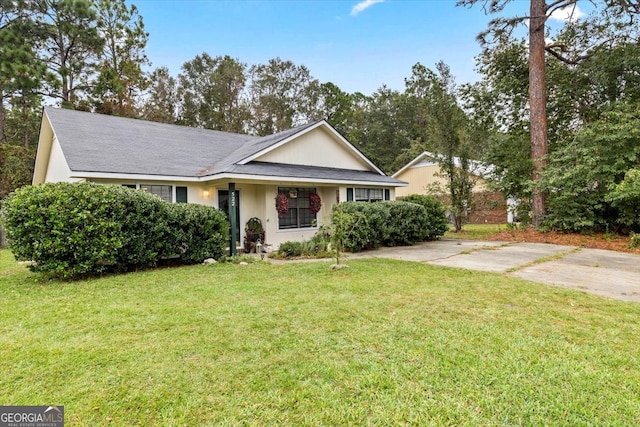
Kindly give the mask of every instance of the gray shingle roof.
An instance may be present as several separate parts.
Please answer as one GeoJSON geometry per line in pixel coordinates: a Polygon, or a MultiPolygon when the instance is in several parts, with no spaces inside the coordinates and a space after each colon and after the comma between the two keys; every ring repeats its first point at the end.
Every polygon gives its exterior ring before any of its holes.
{"type": "Polygon", "coordinates": [[[199,172],[207,169],[224,159],[248,141],[258,139],[251,136],[193,128],[63,109],[45,108],[45,112],[49,118],[69,166],[72,171],[81,172],[95,172],[196,177],[199,172]]]}
{"type": "Polygon", "coordinates": [[[318,179],[336,179],[350,181],[365,181],[401,185],[402,181],[372,172],[259,162],[251,162],[243,166],[237,163],[315,125],[317,122],[291,129],[268,136],[260,137],[181,126],[56,108],[47,107],[43,110],[48,117],[70,168],[74,172],[152,175],[191,178],[204,177],[224,173],[318,179]]]}

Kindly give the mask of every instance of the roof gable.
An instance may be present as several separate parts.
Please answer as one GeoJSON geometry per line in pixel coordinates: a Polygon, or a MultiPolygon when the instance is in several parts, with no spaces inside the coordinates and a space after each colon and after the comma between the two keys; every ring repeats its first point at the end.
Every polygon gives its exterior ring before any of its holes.
{"type": "MultiPolygon", "coordinates": [[[[437,165],[441,164],[439,160],[443,158],[443,155],[433,153],[425,151],[404,166],[392,175],[392,177],[397,178],[407,170],[413,167],[424,167],[437,165]]],[[[474,160],[469,160],[470,164],[470,172],[478,177],[485,178],[493,172],[496,166],[491,165],[487,165],[481,162],[474,160]]],[[[454,165],[459,168],[462,165],[460,157],[453,157],[454,165]]]]}
{"type": "MultiPolygon", "coordinates": [[[[255,161],[319,167],[371,171],[375,171],[357,152],[353,150],[351,145],[344,144],[342,140],[335,137],[334,133],[329,131],[327,126],[315,126],[302,132],[297,133],[283,143],[264,151],[253,157],[255,161]]],[[[249,163],[244,161],[240,164],[249,163]]]]}
{"type": "MultiPolygon", "coordinates": [[[[342,153],[354,159],[361,166],[357,169],[369,170],[384,175],[386,175],[350,143],[338,132],[324,120],[321,120],[301,127],[292,129],[290,133],[281,135],[278,139],[274,139],[271,144],[238,162],[238,164],[246,164],[252,161],[273,161],[278,162],[279,158],[275,151],[280,151],[285,144],[290,144],[292,141],[299,140],[318,130],[324,131],[328,138],[324,141],[331,141],[339,146],[342,153]]],[[[335,163],[326,165],[307,160],[306,164],[310,166],[319,166],[336,167],[335,163]]],[[[295,163],[284,162],[294,164],[305,164],[299,155],[295,163]]],[[[309,159],[315,158],[314,153],[309,153],[305,156],[309,159]]],[[[349,168],[353,168],[356,164],[352,163],[349,168]]],[[[311,147],[307,145],[301,149],[311,147]]]]}

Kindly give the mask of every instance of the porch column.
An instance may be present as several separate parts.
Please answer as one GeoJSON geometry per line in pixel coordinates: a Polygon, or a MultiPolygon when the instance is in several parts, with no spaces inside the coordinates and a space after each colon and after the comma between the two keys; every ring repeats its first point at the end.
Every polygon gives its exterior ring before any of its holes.
{"type": "Polygon", "coordinates": [[[228,187],[229,195],[229,216],[231,228],[230,246],[230,256],[236,256],[236,242],[238,238],[236,229],[237,225],[237,210],[238,202],[236,199],[235,183],[229,183],[228,187]]]}

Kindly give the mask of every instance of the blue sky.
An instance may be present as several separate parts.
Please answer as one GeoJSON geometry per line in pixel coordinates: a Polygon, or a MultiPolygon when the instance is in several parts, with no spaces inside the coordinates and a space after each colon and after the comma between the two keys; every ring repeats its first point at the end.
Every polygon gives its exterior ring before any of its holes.
{"type": "MultiPolygon", "coordinates": [[[[480,5],[470,9],[455,6],[455,0],[285,0],[256,1],[242,0],[131,0],[138,8],[150,35],[146,51],[153,67],[167,66],[173,75],[177,75],[183,63],[204,52],[212,56],[229,55],[249,65],[261,63],[277,57],[308,67],[314,77],[323,82],[333,82],[346,91],[370,94],[384,84],[393,89],[403,90],[404,78],[410,75],[412,65],[419,62],[432,69],[439,60],[445,61],[451,68],[458,84],[477,80],[474,57],[481,51],[475,36],[485,29],[490,18],[485,16],[480,5]]],[[[509,13],[526,11],[528,0],[515,0],[509,13]]]]}

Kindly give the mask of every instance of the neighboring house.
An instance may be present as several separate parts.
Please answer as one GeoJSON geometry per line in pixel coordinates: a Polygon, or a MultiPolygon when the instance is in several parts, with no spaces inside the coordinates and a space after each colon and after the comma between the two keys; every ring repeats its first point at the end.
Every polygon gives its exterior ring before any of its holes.
{"type": "MultiPolygon", "coordinates": [[[[424,152],[418,156],[392,175],[392,177],[407,182],[407,186],[397,189],[395,197],[399,199],[411,194],[430,194],[438,187],[441,191],[440,195],[446,203],[447,197],[446,191],[447,179],[441,176],[440,164],[438,160],[439,155],[428,152],[424,152]]],[[[513,216],[512,209],[508,209],[502,193],[489,190],[487,183],[487,178],[493,168],[476,161],[471,161],[470,167],[474,182],[473,195],[475,207],[469,214],[469,223],[498,223],[513,222],[513,216]]],[[[460,158],[454,158],[454,165],[460,167],[460,158]]]]}
{"type": "Polygon", "coordinates": [[[396,198],[396,188],[407,184],[386,175],[325,121],[320,121],[264,137],[237,134],[47,107],[43,112],[33,183],[87,181],[128,186],[155,194],[169,202],[187,202],[213,206],[229,213],[229,203],[236,201],[236,219],[237,241],[242,242],[246,222],[254,216],[261,220],[266,232],[265,243],[277,246],[284,241],[310,239],[322,223],[327,223],[333,205],[341,201],[354,200],[392,200],[396,198]],[[278,216],[275,199],[278,193],[286,194],[289,208],[285,216],[278,216]],[[320,211],[313,215],[309,208],[310,193],[318,193],[322,204],[320,211]]]}

